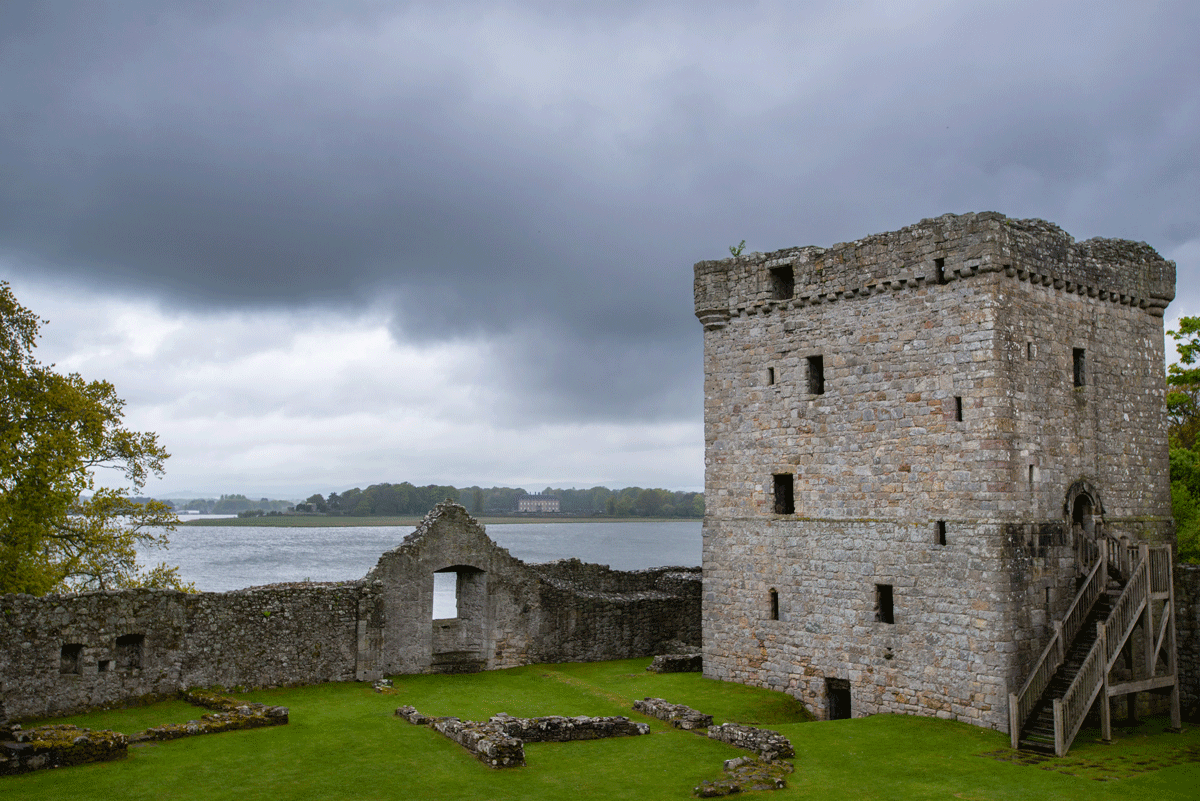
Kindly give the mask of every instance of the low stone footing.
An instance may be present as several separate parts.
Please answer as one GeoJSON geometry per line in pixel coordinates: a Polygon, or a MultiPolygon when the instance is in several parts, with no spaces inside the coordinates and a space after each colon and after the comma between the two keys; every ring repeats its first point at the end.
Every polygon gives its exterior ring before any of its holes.
{"type": "Polygon", "coordinates": [[[657,673],[703,672],[702,653],[692,653],[690,654],[665,654],[655,656],[647,671],[657,673]]]}
{"type": "Polygon", "coordinates": [[[96,731],[65,724],[57,724],[24,730],[19,726],[0,728],[0,775],[13,775],[41,769],[61,767],[117,759],[126,756],[129,740],[124,734],[111,731],[96,731]]]}
{"type": "Polygon", "coordinates": [[[746,756],[724,761],[725,778],[714,782],[706,781],[694,788],[693,795],[700,798],[721,797],[743,792],[780,789],[787,788],[786,776],[793,772],[793,766],[785,760],[766,761],[755,757],[746,756]]]}
{"type": "Polygon", "coordinates": [[[199,720],[192,720],[182,724],[167,724],[145,730],[130,737],[131,742],[162,741],[191,736],[282,725],[289,723],[289,710],[285,707],[277,707],[254,703],[240,705],[228,711],[215,712],[203,715],[199,720]]]}
{"type": "Polygon", "coordinates": [[[705,729],[713,724],[713,717],[684,705],[668,703],[665,699],[648,697],[634,702],[633,709],[649,716],[666,721],[676,728],[687,730],[705,729]]]}
{"type": "Polygon", "coordinates": [[[784,757],[794,756],[793,746],[787,738],[775,731],[730,723],[708,728],[707,736],[734,746],[755,752],[765,760],[771,761],[784,757]]]}
{"type": "Polygon", "coordinates": [[[648,734],[650,729],[646,724],[634,722],[623,716],[603,717],[574,717],[552,716],[533,718],[517,718],[501,713],[484,722],[464,721],[454,717],[432,718],[422,714],[411,706],[404,706],[397,709],[395,714],[415,725],[427,725],[465,748],[484,763],[494,768],[525,766],[524,742],[566,742],[648,734]]]}
{"type": "Polygon", "coordinates": [[[500,727],[490,723],[465,721],[452,717],[434,719],[431,723],[432,728],[457,743],[481,761],[493,768],[519,767],[525,765],[524,744],[521,740],[506,735],[500,727]]]}

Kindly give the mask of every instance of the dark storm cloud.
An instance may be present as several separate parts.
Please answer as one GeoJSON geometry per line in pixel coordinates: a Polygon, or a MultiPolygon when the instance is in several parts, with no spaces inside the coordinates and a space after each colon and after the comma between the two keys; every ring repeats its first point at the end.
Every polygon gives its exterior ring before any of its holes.
{"type": "Polygon", "coordinates": [[[824,5],[562,4],[231,3],[163,8],[130,2],[49,7],[8,2],[0,11],[0,252],[25,269],[221,305],[391,305],[397,338],[426,340],[501,335],[514,345],[493,370],[517,388],[512,416],[660,419],[697,416],[700,330],[691,315],[690,265],[745,237],[753,250],[851,239],[949,211],[985,210],[1053,219],[1079,238],[1098,235],[1145,239],[1166,252],[1200,235],[1197,206],[1200,106],[1197,11],[1190,2],[1110,9],[1088,4],[881,4],[850,10],[824,5]]]}

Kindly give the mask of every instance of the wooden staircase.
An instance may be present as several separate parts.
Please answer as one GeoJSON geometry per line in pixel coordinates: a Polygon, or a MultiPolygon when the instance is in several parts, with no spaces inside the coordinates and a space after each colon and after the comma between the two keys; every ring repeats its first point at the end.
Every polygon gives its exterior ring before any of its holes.
{"type": "Polygon", "coordinates": [[[1096,543],[1095,562],[1063,619],[1054,623],[1055,633],[1020,692],[1009,696],[1011,747],[1065,755],[1095,700],[1099,697],[1104,740],[1112,739],[1108,699],[1118,695],[1172,687],[1172,727],[1181,727],[1170,546],[1127,545],[1110,537],[1096,543]],[[1143,632],[1142,677],[1119,684],[1110,683],[1110,672],[1139,624],[1143,632]]]}

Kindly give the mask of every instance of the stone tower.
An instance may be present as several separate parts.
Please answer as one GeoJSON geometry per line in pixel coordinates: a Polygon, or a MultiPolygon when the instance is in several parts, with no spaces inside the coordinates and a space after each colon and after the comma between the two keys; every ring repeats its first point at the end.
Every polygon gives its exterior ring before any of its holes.
{"type": "Polygon", "coordinates": [[[987,213],[944,216],[832,248],[803,247],[695,264],[695,311],[705,330],[704,670],[707,676],[788,691],[822,718],[893,712],[934,715],[1007,730],[1007,695],[1020,684],[1076,590],[1082,549],[1101,532],[1133,541],[1173,542],[1164,393],[1163,311],[1174,296],[1175,266],[1143,243],[1095,238],[1079,244],[1054,224],[987,213]]]}

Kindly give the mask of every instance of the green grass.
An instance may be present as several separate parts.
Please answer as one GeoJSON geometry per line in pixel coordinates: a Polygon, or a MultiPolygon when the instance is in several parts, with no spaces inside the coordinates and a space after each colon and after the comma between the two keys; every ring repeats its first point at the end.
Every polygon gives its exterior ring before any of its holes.
{"type": "MultiPolygon", "coordinates": [[[[394,694],[376,694],[368,684],[347,683],[248,693],[238,697],[291,707],[291,723],[283,727],[210,735],[133,748],[125,760],[0,779],[0,797],[10,799],[309,799],[683,799],[701,780],[721,777],[721,762],[742,752],[629,711],[633,700],[650,694],[712,713],[718,720],[755,723],[784,732],[797,748],[789,789],[759,796],[767,799],[826,798],[849,799],[1191,799],[1199,787],[1200,731],[1164,735],[1161,720],[1120,732],[1116,745],[1095,744],[1096,732],[1083,732],[1069,758],[1022,765],[1008,761],[1007,735],[935,719],[884,715],[846,721],[808,723],[803,710],[788,695],[701,679],[697,674],[654,675],[644,672],[648,659],[589,664],[541,665],[463,676],[396,676],[394,694]],[[426,714],[481,719],[501,711],[516,715],[624,714],[651,723],[651,736],[575,743],[526,745],[527,768],[492,771],[442,736],[393,717],[395,707],[409,703],[426,714]]],[[[202,713],[177,701],[159,705],[79,716],[64,722],[129,731],[202,713]]]]}

